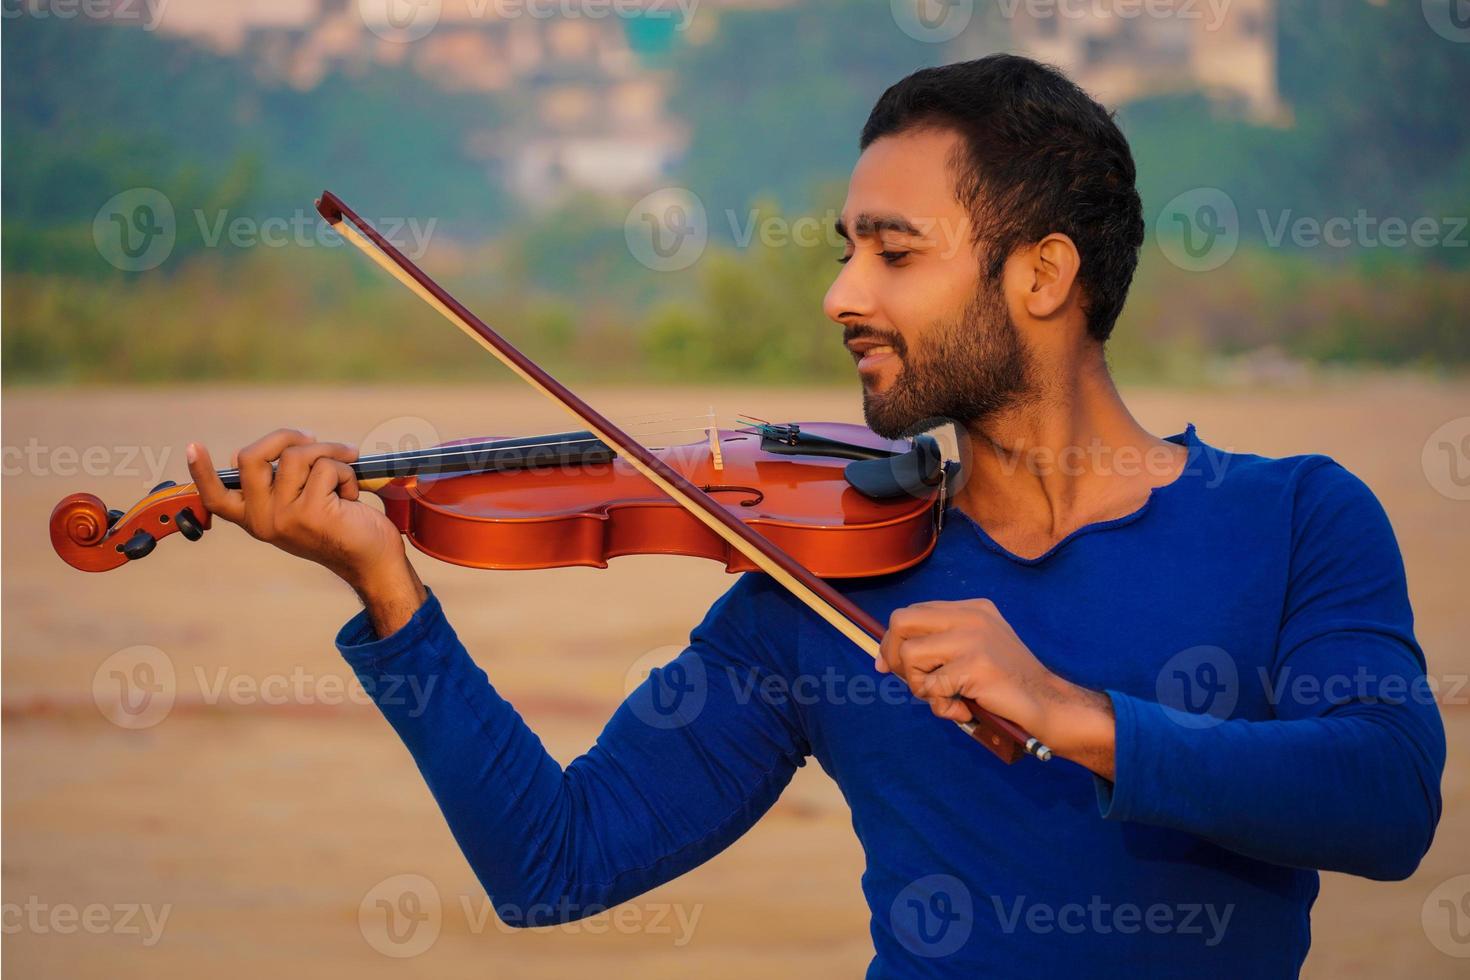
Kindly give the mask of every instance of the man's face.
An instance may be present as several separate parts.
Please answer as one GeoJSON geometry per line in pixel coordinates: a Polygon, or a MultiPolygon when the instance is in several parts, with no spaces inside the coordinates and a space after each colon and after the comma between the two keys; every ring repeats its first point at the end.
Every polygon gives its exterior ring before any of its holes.
{"type": "Polygon", "coordinates": [[[843,341],[853,353],[863,388],[864,415],[870,429],[888,438],[906,437],[948,420],[974,424],[1017,402],[1031,388],[1025,349],[1008,312],[1000,284],[983,280],[968,211],[957,198],[950,160],[961,139],[950,131],[924,130],[878,139],[863,152],[853,172],[837,231],[847,240],[843,269],[825,296],[824,313],[844,328],[843,341]]]}

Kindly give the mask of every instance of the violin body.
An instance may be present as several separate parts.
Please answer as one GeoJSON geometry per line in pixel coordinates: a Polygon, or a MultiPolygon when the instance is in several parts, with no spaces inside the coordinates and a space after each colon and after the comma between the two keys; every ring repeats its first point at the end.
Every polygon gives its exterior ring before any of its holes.
{"type": "MultiPolygon", "coordinates": [[[[395,480],[377,490],[389,517],[419,550],[444,561],[478,568],[527,569],[580,565],[605,568],[611,558],[634,554],[686,555],[720,561],[731,572],[755,571],[755,565],[659,490],[620,457],[605,463],[531,468],[517,473],[514,487],[502,472],[447,478],[395,480]]],[[[761,439],[748,431],[718,430],[720,465],[708,440],[654,451],[657,456],[821,578],[841,578],[882,574],[907,568],[927,557],[935,542],[935,495],[874,501],[847,484],[844,458],[776,455],[761,449],[761,439]]],[[[907,444],[882,439],[862,426],[833,423],[802,423],[801,431],[902,453],[907,444]]]]}
{"type": "MultiPolygon", "coordinates": [[[[515,468],[450,474],[424,472],[361,481],[359,486],[380,496],[387,516],[420,552],[450,563],[484,569],[531,569],[570,566],[606,567],[610,559],[631,554],[686,555],[720,561],[730,573],[756,570],[756,565],[613,453],[548,452],[515,468]]],[[[935,545],[943,485],[877,500],[853,488],[845,473],[852,457],[800,453],[801,445],[773,453],[758,431],[718,429],[714,438],[653,450],[656,456],[752,528],[822,578],[862,577],[899,571],[925,559],[935,545]]],[[[50,530],[55,551],[70,564],[85,571],[108,571],[151,552],[159,539],[178,531],[195,541],[211,522],[192,485],[159,487],[130,511],[112,520],[102,501],[90,494],[70,494],[53,511],[50,530]]],[[[796,425],[804,438],[873,450],[873,455],[901,455],[911,448],[907,440],[885,440],[861,425],[815,422],[796,425]]],[[[477,444],[503,446],[512,440],[494,440],[477,444]]]]}

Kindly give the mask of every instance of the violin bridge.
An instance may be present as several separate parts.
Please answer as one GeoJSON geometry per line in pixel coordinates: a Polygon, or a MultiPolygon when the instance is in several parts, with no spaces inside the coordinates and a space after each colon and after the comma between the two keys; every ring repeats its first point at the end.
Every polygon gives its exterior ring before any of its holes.
{"type": "Polygon", "coordinates": [[[723,458],[719,440],[719,433],[717,421],[712,405],[709,412],[710,424],[708,431],[713,467],[718,471],[723,471],[723,458]]]}

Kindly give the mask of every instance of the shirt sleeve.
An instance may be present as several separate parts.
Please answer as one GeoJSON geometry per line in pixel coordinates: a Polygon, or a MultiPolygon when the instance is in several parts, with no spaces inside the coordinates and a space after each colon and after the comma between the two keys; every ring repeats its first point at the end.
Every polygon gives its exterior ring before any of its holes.
{"type": "Polygon", "coordinates": [[[679,657],[651,674],[619,707],[591,749],[563,769],[466,652],[433,594],[404,627],[379,640],[363,613],[347,623],[336,638],[339,650],[412,755],[470,865],[505,923],[537,926],[591,916],[693,869],[730,845],[770,808],[811,750],[794,708],[751,695],[763,675],[793,661],[793,651],[779,647],[795,642],[792,600],[764,576],[745,575],[713,605],[679,657]]]}
{"type": "MultiPolygon", "coordinates": [[[[1100,808],[1105,819],[1137,821],[1193,833],[1242,854],[1274,863],[1394,880],[1411,875],[1430,844],[1442,809],[1440,781],[1445,759],[1445,734],[1413,627],[1403,564],[1388,518],[1366,485],[1326,458],[1301,476],[1296,492],[1289,577],[1278,644],[1269,677],[1274,718],[1212,720],[1115,691],[1108,691],[1116,713],[1115,781],[1096,780],[1100,808]]],[[[1242,671],[1241,684],[1257,682],[1242,671]]]]}

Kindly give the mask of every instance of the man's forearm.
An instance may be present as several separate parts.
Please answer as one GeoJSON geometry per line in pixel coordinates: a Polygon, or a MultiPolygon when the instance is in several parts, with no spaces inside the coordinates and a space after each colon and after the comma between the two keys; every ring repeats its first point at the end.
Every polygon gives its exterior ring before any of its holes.
{"type": "Polygon", "coordinates": [[[1047,706],[1043,716],[1046,720],[1031,732],[1058,755],[1080,764],[1104,779],[1113,780],[1115,767],[1115,720],[1112,703],[1106,694],[1058,679],[1056,687],[1044,700],[1047,706]]]}
{"type": "Polygon", "coordinates": [[[375,633],[380,638],[390,636],[404,626],[427,600],[427,591],[412,565],[405,559],[402,563],[395,562],[375,569],[360,580],[350,581],[366,611],[375,633]]]}

